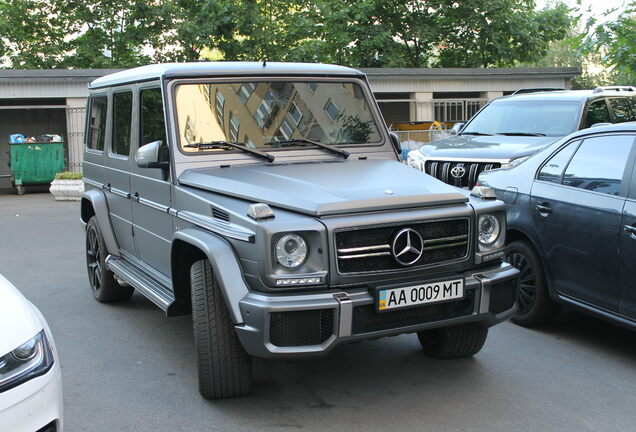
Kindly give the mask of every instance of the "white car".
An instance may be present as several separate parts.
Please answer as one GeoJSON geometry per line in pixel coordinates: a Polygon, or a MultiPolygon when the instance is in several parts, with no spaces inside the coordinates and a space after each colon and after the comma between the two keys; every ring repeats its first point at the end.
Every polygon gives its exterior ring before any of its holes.
{"type": "Polygon", "coordinates": [[[63,405],[60,369],[56,350],[49,327],[39,310],[32,304],[6,279],[0,274],[0,432],[62,432],[62,417],[63,405]]]}

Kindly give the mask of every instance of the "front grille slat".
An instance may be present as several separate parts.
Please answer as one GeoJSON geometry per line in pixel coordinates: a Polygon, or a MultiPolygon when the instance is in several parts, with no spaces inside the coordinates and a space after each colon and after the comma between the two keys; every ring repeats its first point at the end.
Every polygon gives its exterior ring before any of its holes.
{"type": "Polygon", "coordinates": [[[358,273],[394,270],[402,268],[414,268],[431,265],[436,265],[458,261],[467,257],[470,249],[470,223],[469,218],[462,218],[397,225],[370,227],[364,227],[336,231],[336,252],[339,273],[358,273]],[[395,237],[403,228],[410,228],[414,230],[421,236],[423,241],[421,257],[409,267],[397,261],[391,250],[395,237]]]}
{"type": "Polygon", "coordinates": [[[501,167],[501,163],[497,162],[482,162],[460,161],[440,161],[430,160],[425,162],[424,167],[424,171],[428,174],[444,182],[458,187],[472,189],[476,183],[480,173],[501,167]],[[453,168],[463,168],[463,174],[459,177],[453,176],[453,168]]]}

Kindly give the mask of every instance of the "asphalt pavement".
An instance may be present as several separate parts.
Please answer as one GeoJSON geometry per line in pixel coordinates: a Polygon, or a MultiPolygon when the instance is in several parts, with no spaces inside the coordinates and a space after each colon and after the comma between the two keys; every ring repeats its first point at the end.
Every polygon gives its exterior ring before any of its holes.
{"type": "Polygon", "coordinates": [[[284,362],[255,359],[254,387],[250,396],[231,400],[208,401],[198,396],[190,316],[170,318],[139,294],[123,304],[105,305],[92,300],[85,269],[84,234],[79,221],[79,203],[54,201],[49,193],[29,193],[20,197],[6,192],[0,195],[0,272],[11,281],[43,312],[51,327],[62,359],[66,431],[251,431],[255,430],[354,431],[621,431],[636,430],[636,333],[566,309],[553,324],[536,331],[505,323],[491,329],[485,348],[472,359],[448,361],[430,359],[423,355],[414,334],[341,346],[324,359],[284,362]]]}

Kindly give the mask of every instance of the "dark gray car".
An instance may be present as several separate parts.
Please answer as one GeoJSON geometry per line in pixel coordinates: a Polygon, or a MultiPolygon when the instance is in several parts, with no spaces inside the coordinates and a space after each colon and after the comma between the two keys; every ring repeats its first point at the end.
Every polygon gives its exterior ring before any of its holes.
{"type": "Polygon", "coordinates": [[[606,87],[593,90],[560,91],[524,93],[498,98],[486,105],[463,127],[458,135],[429,143],[409,153],[407,160],[408,164],[445,182],[459,187],[472,188],[481,172],[502,167],[514,166],[541,149],[571,133],[597,124],[636,121],[636,87],[606,87]]]}
{"type": "Polygon", "coordinates": [[[546,323],[554,317],[560,304],[568,304],[630,327],[636,327],[636,281],[633,270],[633,264],[636,257],[636,191],[635,158],[636,123],[627,123],[580,131],[550,146],[516,167],[483,173],[479,178],[479,184],[494,188],[497,194],[506,204],[508,219],[508,260],[521,271],[519,295],[520,313],[513,320],[519,324],[531,326],[546,323]]]}
{"type": "Polygon", "coordinates": [[[88,191],[82,197],[81,217],[86,226],[87,267],[92,291],[98,302],[126,300],[136,289],[172,316],[192,313],[201,393],[207,397],[228,397],[247,393],[251,382],[251,357],[296,358],[324,355],[343,342],[416,332],[426,353],[445,358],[470,356],[482,349],[489,327],[514,315],[518,271],[503,261],[505,218],[503,203],[469,195],[397,162],[396,147],[383,123],[365,76],[356,70],[335,66],[302,64],[226,62],[147,66],[106,76],[91,83],[83,170],[88,191]]]}

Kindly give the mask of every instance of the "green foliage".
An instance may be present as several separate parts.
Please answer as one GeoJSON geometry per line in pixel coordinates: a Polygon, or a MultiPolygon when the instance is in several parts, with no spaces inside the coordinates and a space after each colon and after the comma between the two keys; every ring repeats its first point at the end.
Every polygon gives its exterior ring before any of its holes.
{"type": "Polygon", "coordinates": [[[65,171],[66,172],[60,172],[55,174],[55,179],[66,180],[80,180],[84,177],[82,173],[78,173],[65,171]]]}
{"type": "Polygon", "coordinates": [[[536,60],[548,52],[550,42],[562,38],[571,21],[568,8],[561,3],[536,12],[533,0],[468,0],[462,1],[430,0],[198,0],[0,0],[0,36],[0,60],[14,68],[81,67],[90,68],[127,67],[161,61],[198,61],[211,55],[227,60],[326,62],[358,67],[410,67],[443,66],[449,67],[510,66],[519,62],[536,60]]]}

